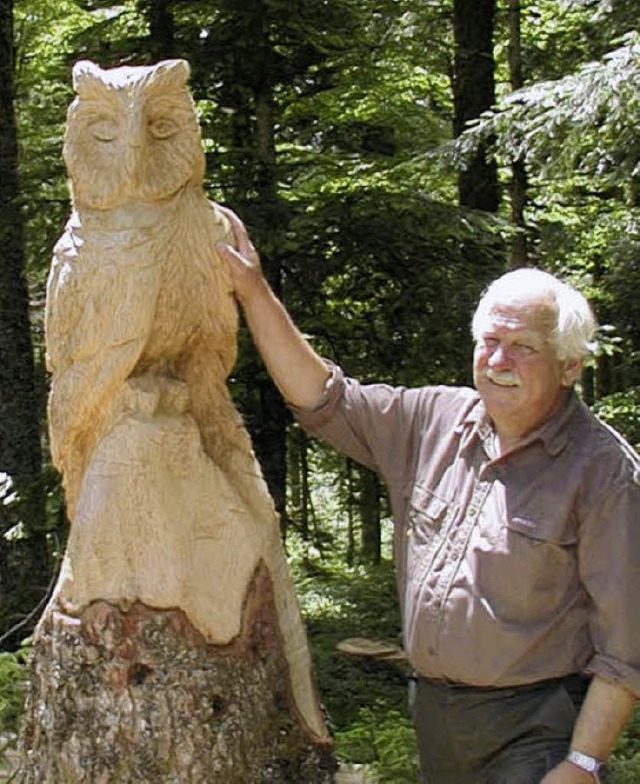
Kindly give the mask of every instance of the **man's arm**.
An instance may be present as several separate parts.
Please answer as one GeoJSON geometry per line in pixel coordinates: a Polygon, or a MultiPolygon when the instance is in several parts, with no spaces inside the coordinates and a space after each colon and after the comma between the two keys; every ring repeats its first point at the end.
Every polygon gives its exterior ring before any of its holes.
{"type": "MultiPolygon", "coordinates": [[[[607,681],[598,676],[594,676],[575,725],[570,748],[601,760],[608,758],[633,711],[636,700],[635,695],[619,684],[607,681]]],[[[541,784],[592,784],[595,778],[570,762],[564,761],[545,776],[541,784]]]]}
{"type": "Polygon", "coordinates": [[[258,254],[251,242],[244,226],[238,217],[228,208],[220,208],[228,219],[232,227],[236,248],[221,243],[217,249],[229,265],[235,295],[242,308],[255,344],[273,380],[287,402],[300,408],[314,408],[320,403],[330,372],[325,364],[297,329],[286,310],[271,289],[262,272],[258,254]]]}

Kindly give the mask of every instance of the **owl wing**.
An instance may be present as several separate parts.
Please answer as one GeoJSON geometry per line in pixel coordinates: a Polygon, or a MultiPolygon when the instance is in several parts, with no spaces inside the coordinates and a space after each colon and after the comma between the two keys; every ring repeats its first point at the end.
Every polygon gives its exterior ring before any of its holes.
{"type": "Polygon", "coordinates": [[[221,468],[258,519],[270,519],[274,512],[248,433],[230,395],[225,381],[236,360],[238,317],[229,268],[216,249],[216,244],[221,241],[233,244],[233,236],[228,221],[214,203],[201,199],[192,209],[197,218],[197,229],[191,233],[188,258],[201,285],[193,286],[191,300],[194,311],[198,313],[198,339],[192,341],[183,369],[184,377],[189,389],[190,411],[198,425],[206,454],[221,468]]]}
{"type": "Polygon", "coordinates": [[[63,475],[69,516],[72,520],[83,476],[96,444],[108,425],[113,406],[124,383],[137,363],[148,337],[153,318],[160,280],[159,264],[140,252],[129,255],[106,252],[82,235],[76,215],[69,223],[55,250],[47,287],[46,322],[47,365],[53,376],[49,404],[49,426],[52,460],[63,475]]]}

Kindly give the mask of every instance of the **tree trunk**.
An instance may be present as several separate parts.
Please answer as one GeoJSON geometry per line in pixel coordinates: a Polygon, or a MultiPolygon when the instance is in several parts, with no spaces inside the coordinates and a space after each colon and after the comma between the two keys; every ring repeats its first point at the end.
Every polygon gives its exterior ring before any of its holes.
{"type": "MultiPolygon", "coordinates": [[[[256,120],[257,174],[256,180],[259,203],[266,237],[267,230],[270,241],[269,247],[279,248],[279,238],[283,231],[277,186],[273,85],[269,82],[268,65],[264,77],[257,86],[254,95],[256,120]]],[[[286,521],[286,433],[290,417],[283,399],[270,378],[265,378],[262,384],[261,393],[263,426],[260,434],[264,437],[255,444],[269,489],[280,517],[283,528],[286,521]]],[[[284,299],[282,284],[282,264],[280,256],[276,252],[263,254],[263,264],[266,275],[277,296],[284,299]]],[[[271,51],[265,41],[265,57],[268,63],[271,51]]]]}
{"type": "MultiPolygon", "coordinates": [[[[469,121],[477,118],[485,111],[491,108],[495,102],[493,39],[495,0],[453,0],[453,21],[455,50],[453,84],[454,110],[454,136],[460,136],[469,121]]],[[[497,211],[499,204],[499,192],[496,162],[492,159],[486,160],[486,148],[480,147],[465,170],[460,173],[458,185],[460,204],[467,207],[493,212],[497,211]]]]}
{"type": "Polygon", "coordinates": [[[175,29],[173,15],[171,11],[172,0],[140,0],[139,6],[148,21],[149,27],[150,48],[151,54],[154,60],[168,59],[175,56],[175,50],[174,41],[175,29]]]}
{"type": "Polygon", "coordinates": [[[260,413],[260,423],[252,433],[253,441],[258,458],[277,511],[280,517],[283,537],[286,537],[286,431],[289,418],[288,411],[278,390],[269,378],[265,377],[256,382],[259,387],[260,413]]]}
{"type": "Polygon", "coordinates": [[[354,462],[349,458],[345,458],[345,473],[346,485],[345,492],[347,508],[347,521],[348,525],[347,532],[347,544],[346,561],[348,566],[353,566],[355,559],[355,549],[354,492],[354,482],[353,478],[354,468],[354,462]]]}
{"type": "Polygon", "coordinates": [[[312,505],[309,483],[308,442],[308,437],[302,428],[298,428],[299,440],[300,468],[301,499],[300,512],[300,528],[302,537],[305,542],[309,541],[310,537],[310,521],[312,505]]]}
{"type": "Polygon", "coordinates": [[[127,612],[104,601],[91,605],[76,619],[54,605],[40,625],[31,662],[31,676],[22,739],[21,784],[108,784],[157,784],[164,782],[227,784],[299,783],[322,784],[333,782],[334,765],[328,740],[320,741],[302,725],[292,706],[288,672],[277,625],[272,583],[264,565],[254,574],[246,600],[241,634],[225,647],[208,644],[180,610],[157,610],[136,602],[127,612]]]}
{"type": "MultiPolygon", "coordinates": [[[[511,204],[511,216],[517,232],[512,239],[510,264],[511,268],[526,266],[528,262],[527,229],[524,211],[527,203],[527,174],[524,160],[520,158],[512,163],[512,178],[510,186],[511,204]]],[[[511,89],[515,91],[524,86],[522,61],[521,40],[521,15],[520,0],[509,0],[509,41],[508,54],[511,89]]]]}
{"type": "MultiPolygon", "coordinates": [[[[39,416],[42,408],[37,391],[29,318],[29,297],[25,277],[24,226],[20,203],[17,130],[14,106],[13,0],[0,0],[0,331],[0,472],[10,474],[20,498],[20,514],[28,537],[11,545],[14,555],[13,564],[27,580],[25,584],[14,580],[18,591],[6,592],[11,579],[6,573],[0,577],[0,624],[6,615],[13,621],[30,611],[41,597],[48,582],[48,564],[44,522],[44,500],[41,479],[41,456],[39,416]]],[[[22,636],[29,631],[22,628],[22,636]]]]}
{"type": "Polygon", "coordinates": [[[380,500],[380,484],[377,475],[368,469],[364,468],[360,469],[361,483],[360,506],[362,526],[362,555],[364,560],[370,563],[379,564],[381,556],[381,523],[380,500]]]}
{"type": "Polygon", "coordinates": [[[304,542],[308,542],[310,538],[312,503],[309,484],[308,437],[302,428],[296,426],[291,428],[289,446],[287,455],[290,493],[290,503],[294,518],[300,535],[304,542]]]}
{"type": "MultiPolygon", "coordinates": [[[[249,13],[234,12],[234,28],[239,36],[252,41],[250,61],[245,55],[246,48],[234,50],[222,78],[228,82],[224,96],[225,104],[233,107],[232,128],[232,146],[238,153],[234,174],[234,183],[228,195],[230,203],[249,224],[255,244],[260,249],[262,266],[266,277],[277,296],[283,299],[282,262],[276,249],[281,245],[280,238],[285,229],[284,208],[279,198],[275,142],[274,91],[272,62],[274,55],[269,37],[270,22],[267,4],[254,2],[249,13]]],[[[265,372],[253,376],[249,382],[257,392],[257,410],[249,413],[249,426],[255,449],[283,528],[282,534],[286,536],[286,471],[287,428],[291,418],[281,395],[265,372]]]]}
{"type": "MultiPolygon", "coordinates": [[[[291,427],[289,434],[289,442],[287,450],[288,499],[287,512],[288,518],[299,519],[298,527],[302,532],[305,528],[305,522],[302,518],[302,509],[303,505],[302,496],[301,455],[301,447],[300,438],[297,427],[291,427]]],[[[308,520],[306,527],[308,531],[308,520]]]]}

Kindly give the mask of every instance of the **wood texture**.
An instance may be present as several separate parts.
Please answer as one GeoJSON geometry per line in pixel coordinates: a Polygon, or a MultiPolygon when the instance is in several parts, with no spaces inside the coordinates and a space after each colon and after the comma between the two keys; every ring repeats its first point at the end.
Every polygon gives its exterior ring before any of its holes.
{"type": "Polygon", "coordinates": [[[73,212],[55,251],[47,288],[47,359],[52,375],[49,415],[52,456],[63,477],[71,528],[60,580],[36,632],[29,719],[22,737],[28,781],[208,781],[232,782],[327,781],[331,747],[313,683],[307,642],[280,539],[278,519],[246,431],[225,384],[235,359],[238,318],[227,268],[216,252],[216,242],[230,239],[226,218],[202,191],[204,160],[194,105],[187,88],[188,64],[176,59],[153,66],[104,70],[86,61],[74,66],[76,97],[69,110],[64,150],[73,196],[73,212]],[[200,707],[200,696],[216,693],[224,705],[225,720],[200,707]],[[315,758],[317,773],[286,779],[280,769],[309,767],[315,758]]]}
{"type": "Polygon", "coordinates": [[[251,580],[242,633],[229,647],[210,647],[181,611],[153,610],[137,602],[126,612],[103,601],[89,606],[78,619],[53,608],[40,630],[38,655],[31,683],[23,741],[26,746],[21,780],[26,784],[76,784],[80,782],[114,782],[132,784],[164,782],[229,784],[315,782],[333,782],[333,765],[330,744],[313,742],[288,707],[291,701],[286,661],[282,656],[268,572],[261,566],[251,580]]]}

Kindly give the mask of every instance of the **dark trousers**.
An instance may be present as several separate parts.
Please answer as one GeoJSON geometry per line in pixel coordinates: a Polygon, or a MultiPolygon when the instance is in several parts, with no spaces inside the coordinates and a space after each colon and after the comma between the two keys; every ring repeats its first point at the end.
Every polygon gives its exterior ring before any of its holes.
{"type": "Polygon", "coordinates": [[[588,681],[578,675],[514,688],[481,688],[449,684],[416,677],[410,681],[410,705],[416,730],[421,772],[421,784],[538,784],[546,773],[562,761],[567,753],[576,718],[588,687],[588,681]]]}

